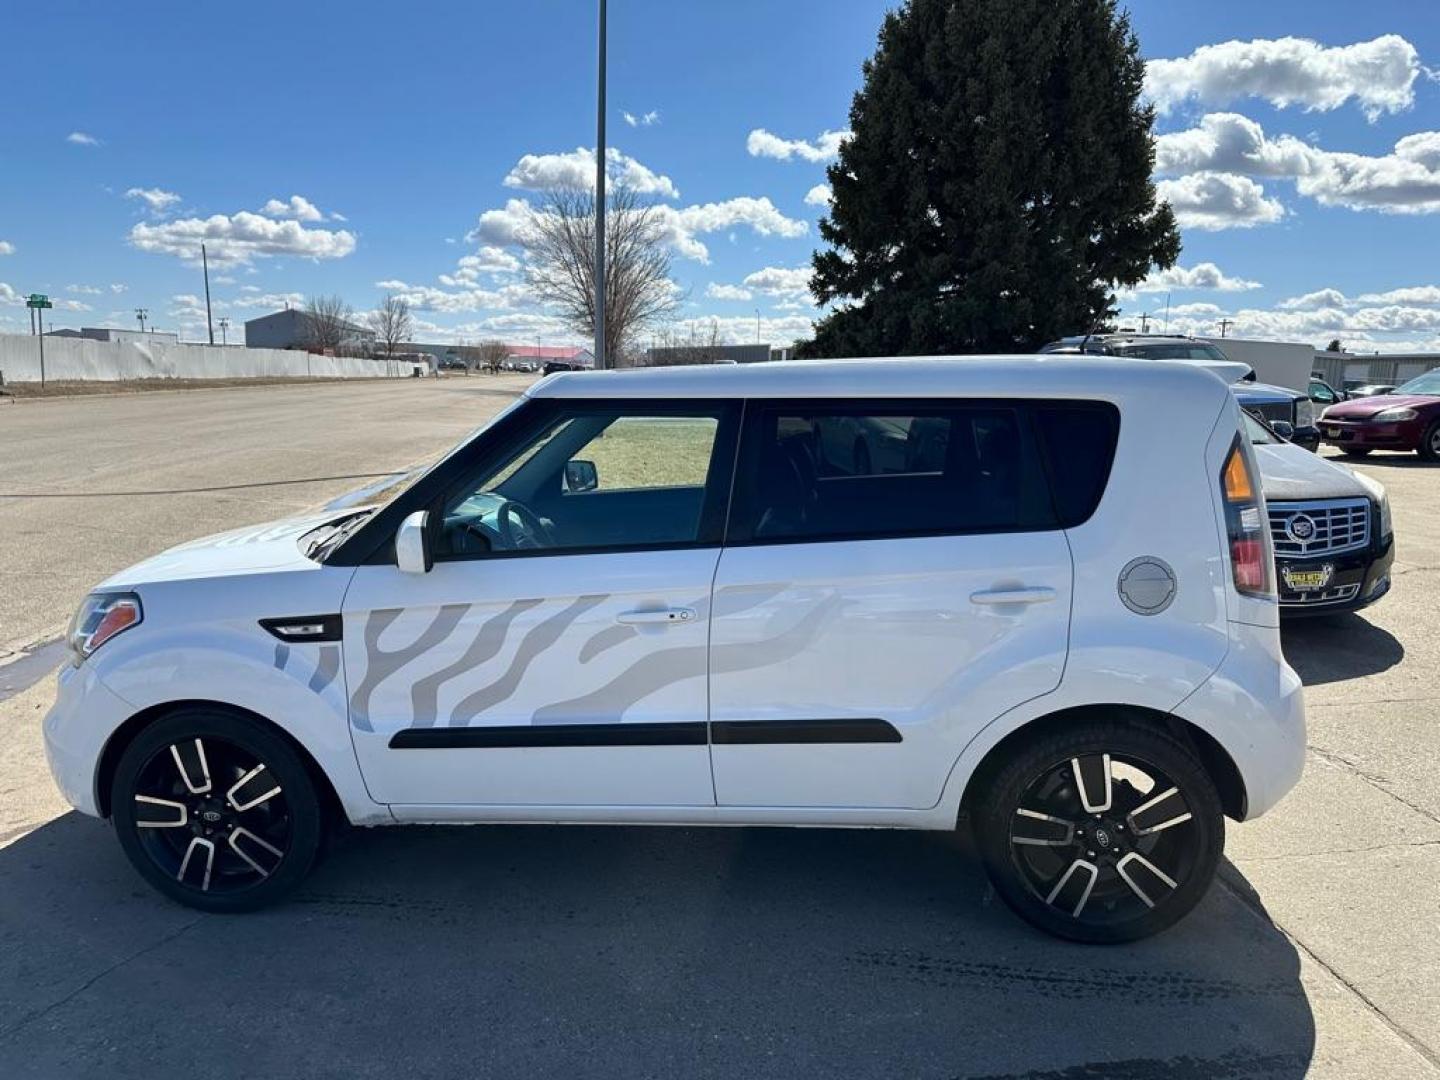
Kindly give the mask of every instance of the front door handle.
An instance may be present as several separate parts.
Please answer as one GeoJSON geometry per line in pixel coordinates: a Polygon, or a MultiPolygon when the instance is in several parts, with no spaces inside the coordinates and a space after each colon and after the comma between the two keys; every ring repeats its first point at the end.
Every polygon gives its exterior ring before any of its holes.
{"type": "Polygon", "coordinates": [[[696,619],[696,611],[691,608],[665,608],[661,609],[637,610],[622,612],[616,616],[617,621],[623,624],[643,625],[667,624],[688,622],[696,619]]]}
{"type": "Polygon", "coordinates": [[[985,605],[1018,604],[1031,604],[1053,601],[1056,597],[1056,589],[1049,587],[1020,587],[1022,588],[981,591],[972,593],[970,598],[973,603],[985,605]]]}

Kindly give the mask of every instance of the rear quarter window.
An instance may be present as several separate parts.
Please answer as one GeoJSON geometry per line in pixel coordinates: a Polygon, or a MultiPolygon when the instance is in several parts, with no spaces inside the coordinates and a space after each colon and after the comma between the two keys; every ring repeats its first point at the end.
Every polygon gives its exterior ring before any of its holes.
{"type": "Polygon", "coordinates": [[[1119,431],[1119,412],[1109,403],[1076,402],[1038,405],[1035,410],[1035,419],[1059,525],[1066,528],[1077,526],[1093,515],[1105,491],[1113,462],[1119,431]]]}

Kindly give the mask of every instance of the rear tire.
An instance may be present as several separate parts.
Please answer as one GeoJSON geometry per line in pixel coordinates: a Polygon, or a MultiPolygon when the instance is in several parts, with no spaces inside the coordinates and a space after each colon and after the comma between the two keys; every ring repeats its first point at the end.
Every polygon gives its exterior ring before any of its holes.
{"type": "Polygon", "coordinates": [[[1419,456],[1424,460],[1432,462],[1440,460],[1440,420],[1436,420],[1425,431],[1417,448],[1419,456]]]}
{"type": "Polygon", "coordinates": [[[217,709],[187,706],[146,727],[125,750],[116,767],[111,790],[112,817],[122,849],[140,874],[156,889],[177,902],[203,911],[227,913],[252,910],[282,899],[304,879],[316,861],[324,835],[322,807],[315,785],[299,753],[285,738],[258,721],[217,709]]]}
{"type": "Polygon", "coordinates": [[[1224,844],[1223,815],[1215,785],[1188,746],[1163,731],[1119,719],[1087,722],[1037,737],[1014,753],[981,793],[974,814],[976,841],[994,887],[1011,908],[1030,923],[1058,937],[1089,943],[1115,943],[1145,938],[1174,924],[1197,904],[1211,885],[1224,844]]]}

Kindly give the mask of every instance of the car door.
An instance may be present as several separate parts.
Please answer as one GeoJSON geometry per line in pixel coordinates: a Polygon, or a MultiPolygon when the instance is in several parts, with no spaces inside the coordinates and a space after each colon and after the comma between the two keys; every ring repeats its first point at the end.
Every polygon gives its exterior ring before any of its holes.
{"type": "Polygon", "coordinates": [[[714,805],[706,733],[706,672],[709,599],[733,468],[738,406],[722,402],[693,404],[548,400],[528,403],[504,441],[458,472],[427,509],[433,565],[427,573],[404,573],[391,561],[359,567],[344,602],[343,644],[354,744],[369,792],[404,817],[444,817],[437,807],[522,806],[714,805]]]}
{"type": "Polygon", "coordinates": [[[1058,686],[1066,657],[1072,573],[1067,541],[1058,526],[1023,402],[824,401],[748,402],[729,531],[715,580],[710,653],[711,739],[717,803],[722,806],[925,808],[937,803],[950,768],[973,733],[1008,709],[1058,686]],[[896,446],[866,474],[828,470],[816,461],[833,429],[885,431],[896,446]]]}

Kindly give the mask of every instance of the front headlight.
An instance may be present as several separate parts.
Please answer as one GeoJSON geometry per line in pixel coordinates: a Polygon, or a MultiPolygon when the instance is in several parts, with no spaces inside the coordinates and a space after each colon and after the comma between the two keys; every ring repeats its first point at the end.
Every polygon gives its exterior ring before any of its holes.
{"type": "Polygon", "coordinates": [[[1295,416],[1295,424],[1297,428],[1314,426],[1315,417],[1313,403],[1307,398],[1296,401],[1295,416]]]}
{"type": "Polygon", "coordinates": [[[1370,418],[1374,422],[1395,422],[1411,420],[1417,417],[1418,413],[1415,409],[1406,407],[1398,407],[1381,411],[1370,418]]]}
{"type": "Polygon", "coordinates": [[[109,639],[143,621],[143,611],[138,595],[131,593],[95,593],[86,597],[73,618],[67,633],[67,642],[74,655],[75,663],[80,663],[109,639]]]}

